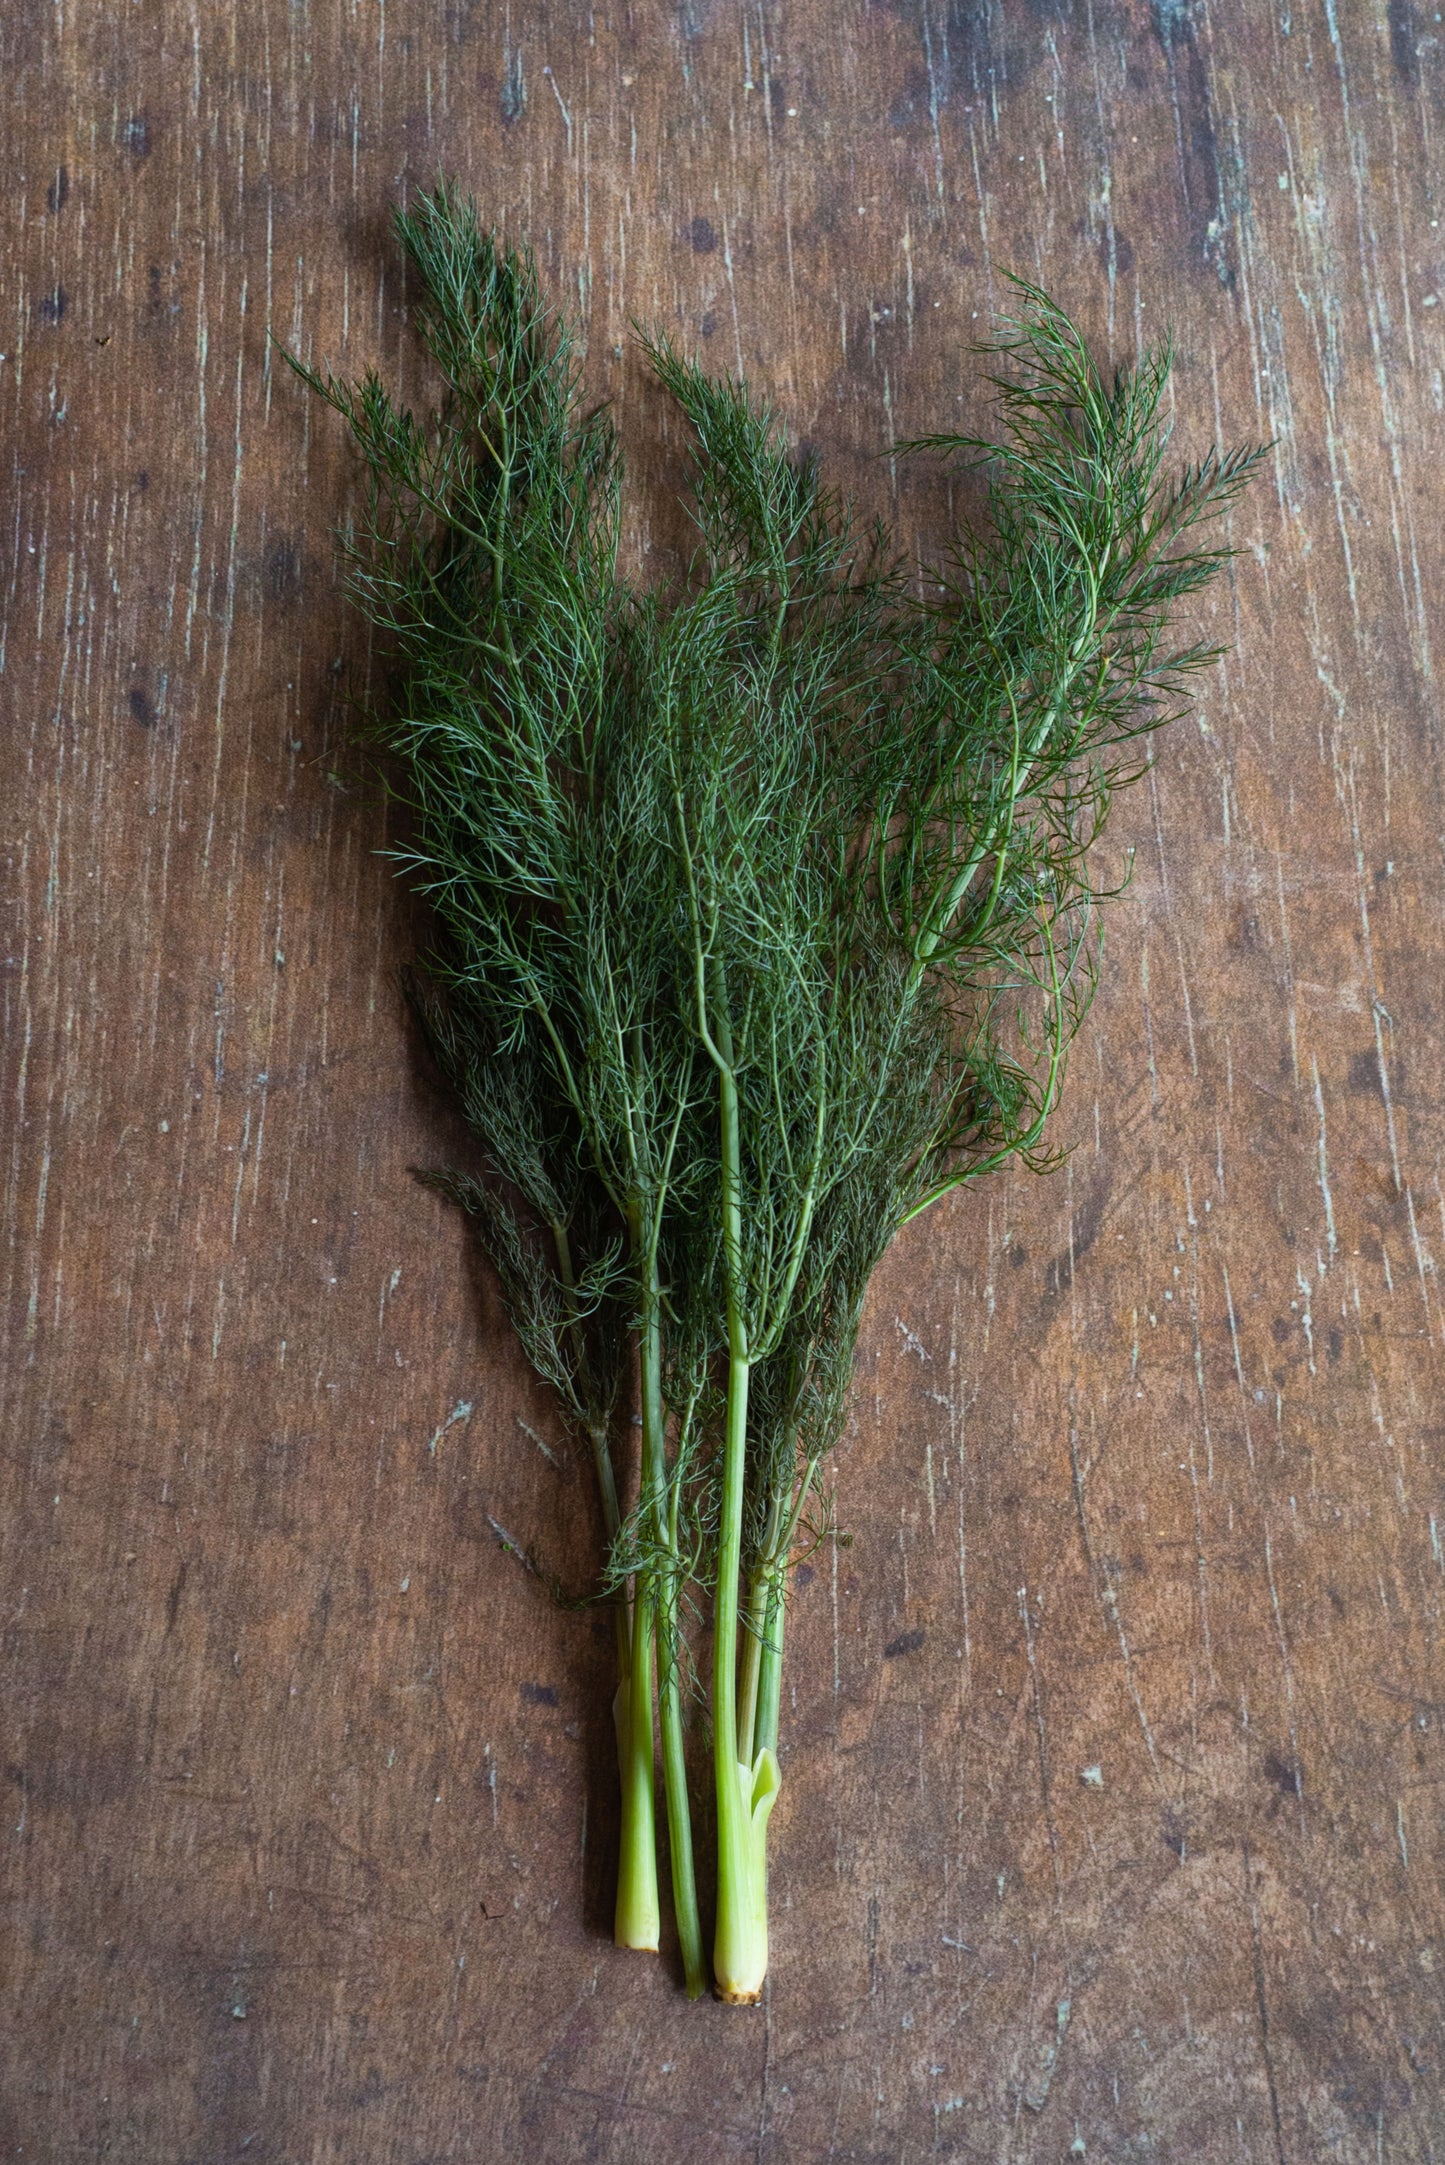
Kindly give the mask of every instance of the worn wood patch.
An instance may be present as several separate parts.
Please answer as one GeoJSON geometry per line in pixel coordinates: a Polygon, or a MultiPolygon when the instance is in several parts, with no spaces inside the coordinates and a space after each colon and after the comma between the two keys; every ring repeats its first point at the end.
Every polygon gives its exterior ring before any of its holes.
{"type": "Polygon", "coordinates": [[[595,10],[323,0],[68,9],[15,0],[4,19],[8,198],[0,287],[0,688],[5,724],[3,1598],[5,1919],[0,2146],[25,2160],[595,2160],[1430,2161],[1442,2150],[1442,1755],[1442,781],[1434,668],[1442,574],[1441,29],[1423,1],[693,0],[595,10]],[[902,1239],[875,1287],[838,1504],[855,1544],[817,1558],[788,1649],[771,1990],[755,2017],[682,2002],[673,1969],[610,1948],[609,1641],[597,1618],[557,1612],[497,1529],[582,1585],[595,1540],[589,1495],[449,1211],[409,1175],[460,1146],[415,1063],[395,985],[410,915],[381,857],[387,817],[346,746],[345,685],[367,658],[340,602],[329,535],[354,483],[342,441],[279,369],[267,338],[416,385],[386,207],[442,167],[464,180],[588,321],[590,384],[623,400],[639,557],[677,542],[658,489],[675,456],[626,343],[635,316],[752,375],[843,480],[926,544],[947,514],[940,478],[876,458],[887,440],[983,412],[967,341],[986,328],[1008,266],[1040,279],[1118,356],[1174,325],[1179,447],[1272,436],[1272,467],[1234,522],[1238,559],[1201,618],[1230,649],[1114,830],[1137,857],[1059,1123],[1075,1154],[1049,1184],[1003,1176],[902,1239]]]}

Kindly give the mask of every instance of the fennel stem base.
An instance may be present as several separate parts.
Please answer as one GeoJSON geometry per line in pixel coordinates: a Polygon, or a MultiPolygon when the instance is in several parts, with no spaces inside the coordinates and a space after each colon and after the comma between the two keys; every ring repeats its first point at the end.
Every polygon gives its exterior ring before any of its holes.
{"type": "Polygon", "coordinates": [[[660,1916],[656,1847],[652,1697],[652,1621],[645,1597],[634,1601],[631,1661],[614,1702],[621,1780],[621,1832],[614,1937],[617,1945],[655,1953],[659,1948],[660,1916]]]}

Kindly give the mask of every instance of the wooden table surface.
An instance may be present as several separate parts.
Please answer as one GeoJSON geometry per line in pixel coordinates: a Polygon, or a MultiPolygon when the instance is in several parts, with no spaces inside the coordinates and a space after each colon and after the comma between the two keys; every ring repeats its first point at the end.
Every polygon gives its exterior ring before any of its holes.
{"type": "Polygon", "coordinates": [[[8,186],[0,261],[0,698],[3,702],[3,1828],[0,2155],[21,2159],[442,2165],[442,2161],[1158,2160],[1186,2165],[1445,2159],[1444,1721],[1444,798],[1435,674],[1442,633],[1445,29],[1423,0],[682,0],[586,10],[526,0],[193,0],[110,6],[11,0],[1,25],[8,186]],[[347,695],[367,656],[339,595],[331,535],[355,485],[341,431],[280,368],[267,338],[418,388],[387,206],[443,168],[467,184],[589,326],[588,386],[618,396],[633,478],[630,550],[665,564],[678,524],[657,487],[677,455],[627,341],[636,317],[766,388],[836,476],[930,548],[947,520],[941,479],[876,457],[890,437],[987,417],[971,358],[1012,268],[1043,281],[1116,358],[1174,326],[1177,445],[1277,439],[1200,623],[1230,647],[1112,831],[1137,856],[1056,1128],[1074,1154],[1050,1182],[1000,1175],[901,1238],[872,1294],[837,1508],[853,1544],[818,1553],[789,1635],[769,1996],[752,2014],[682,2000],[674,1962],[616,1953],[606,1934],[616,1835],[606,1619],[559,1609],[495,1535],[502,1527],[581,1590],[597,1541],[590,1486],[518,1356],[458,1216],[411,1176],[465,1146],[417,1062],[396,989],[412,911],[381,855],[389,817],[349,749],[347,695]]]}

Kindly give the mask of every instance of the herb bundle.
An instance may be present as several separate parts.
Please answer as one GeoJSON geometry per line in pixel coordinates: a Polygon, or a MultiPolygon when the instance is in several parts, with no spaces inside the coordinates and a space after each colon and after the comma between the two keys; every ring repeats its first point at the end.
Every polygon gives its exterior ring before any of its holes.
{"type": "Polygon", "coordinates": [[[1045,1167],[1044,1128],[1093,985],[1099,900],[1089,858],[1115,787],[1141,768],[1140,739],[1179,710],[1187,679],[1217,650],[1169,643],[1169,615],[1230,553],[1191,532],[1233,501],[1261,453],[1214,453],[1170,480],[1163,472],[1166,351],[1104,380],[1069,321],[1042,292],[1017,280],[1018,314],[997,342],[1001,441],[941,435],[910,445],[982,466],[988,516],[959,533],[924,602],[881,528],[862,528],[739,381],[707,378],[667,341],[647,346],[652,368],[690,427],[697,557],[675,592],[643,593],[619,573],[620,459],[609,418],[582,410],[572,335],[543,299],[533,261],[481,229],[474,208],[442,187],[395,220],[421,292],[415,322],[444,387],[437,410],[418,420],[369,373],[357,384],[298,369],[349,425],[364,464],[365,500],[348,544],[353,596],[389,637],[396,682],[372,720],[411,816],[402,862],[434,910],[436,941],[409,984],[415,1013],[480,1147],[480,1170],[435,1176],[475,1220],[523,1346],[595,1465],[617,1635],[621,1830],[616,1939],[654,1949],[660,1935],[654,1764],[659,1733],[673,1900],[689,1994],[706,1987],[684,1748],[688,1698],[708,1700],[717,1828],[716,1990],[727,2001],[756,2001],[767,1965],[766,1833],[777,1790],[780,1681],[789,1566],[831,1530],[824,1465],[843,1428],[861,1310],[872,1271],[896,1232],[936,1200],[1012,1157],[1045,1167]],[[704,1694],[688,1623],[711,1604],[711,1683],[704,1694]]]}

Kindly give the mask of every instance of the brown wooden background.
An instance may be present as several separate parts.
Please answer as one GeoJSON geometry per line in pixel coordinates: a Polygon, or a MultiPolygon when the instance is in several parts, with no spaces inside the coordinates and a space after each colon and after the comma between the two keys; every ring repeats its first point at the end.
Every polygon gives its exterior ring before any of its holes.
{"type": "Polygon", "coordinates": [[[1444,30],[1424,0],[652,0],[591,10],[528,0],[10,1],[1,22],[7,179],[0,255],[4,996],[3,2020],[0,2149],[9,2158],[438,2165],[516,2155],[542,2161],[1420,2161],[1445,2157],[1442,1755],[1445,796],[1440,741],[1444,30]],[[672,461],[624,343],[633,314],[750,373],[844,479],[926,545],[945,517],[940,481],[872,458],[887,438],[985,414],[968,356],[1011,267],[1044,280],[1116,356],[1174,324],[1179,445],[1277,437],[1204,621],[1233,647],[1115,828],[1138,858],[1058,1126],[1075,1155],[1049,1185],[1003,1176],[902,1239],[875,1289],[838,1501],[853,1547],[818,1557],[791,1630],[770,1997],[754,2016],[682,2002],[671,1963],[617,1955],[606,1940],[614,1829],[603,1622],[557,1611],[492,1532],[502,1526],[582,1584],[593,1535],[589,1488],[515,1355],[458,1220],[408,1172],[461,1146],[412,1056],[395,984],[410,912],[380,857],[387,817],[346,749],[345,681],[366,659],[338,596],[330,535],[353,481],[339,430],[279,369],[266,336],[416,384],[386,208],[442,166],[464,179],[590,323],[589,382],[624,395],[639,554],[677,532],[649,485],[672,461]]]}

